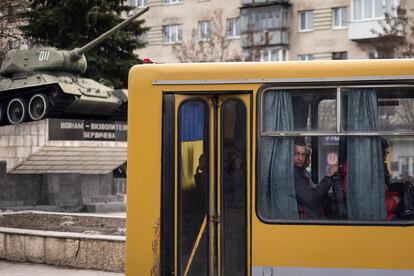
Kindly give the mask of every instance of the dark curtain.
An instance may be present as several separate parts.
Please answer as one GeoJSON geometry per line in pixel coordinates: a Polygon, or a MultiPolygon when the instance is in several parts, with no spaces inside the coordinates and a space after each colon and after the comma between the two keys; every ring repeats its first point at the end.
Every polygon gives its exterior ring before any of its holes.
{"type": "MultiPolygon", "coordinates": [[[[293,162],[294,164],[294,149],[293,138],[285,137],[263,137],[260,152],[260,173],[259,177],[260,189],[260,205],[262,213],[266,218],[277,219],[298,219],[298,211],[294,183],[293,162]]],[[[268,91],[264,96],[263,122],[265,131],[286,131],[293,130],[293,119],[292,100],[291,95],[287,92],[268,91]]]]}
{"type": "MultiPolygon", "coordinates": [[[[386,215],[385,194],[384,169],[380,137],[362,137],[352,136],[347,139],[347,159],[348,165],[347,176],[347,203],[348,219],[355,220],[386,220],[386,215]]],[[[348,131],[374,131],[378,130],[378,106],[376,92],[372,89],[358,89],[351,92],[348,97],[347,128],[348,131]]]]}
{"type": "Polygon", "coordinates": [[[199,101],[188,101],[181,105],[180,118],[181,122],[180,123],[180,142],[203,140],[204,138],[205,118],[206,108],[204,103],[199,101]]]}

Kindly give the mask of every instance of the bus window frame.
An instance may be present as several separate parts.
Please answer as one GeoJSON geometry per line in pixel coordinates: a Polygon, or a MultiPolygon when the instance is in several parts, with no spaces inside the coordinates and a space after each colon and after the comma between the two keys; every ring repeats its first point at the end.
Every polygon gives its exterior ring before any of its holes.
{"type": "Polygon", "coordinates": [[[161,212],[160,231],[160,248],[162,249],[160,255],[160,275],[165,276],[175,272],[175,207],[175,167],[168,164],[175,163],[175,101],[174,95],[163,95],[162,102],[162,151],[161,162],[162,166],[161,177],[161,204],[160,208],[161,212]]]}
{"type": "MultiPolygon", "coordinates": [[[[179,243],[178,237],[176,237],[175,224],[177,223],[175,211],[176,200],[175,195],[176,190],[175,181],[177,172],[175,167],[170,165],[176,162],[175,147],[175,143],[179,141],[176,132],[179,136],[179,124],[176,129],[175,123],[180,121],[180,111],[182,104],[190,100],[189,98],[180,103],[176,114],[175,103],[175,96],[179,95],[190,96],[194,96],[193,100],[205,102],[204,95],[216,95],[221,96],[230,95],[249,95],[250,109],[245,106],[247,112],[251,115],[247,119],[252,127],[253,119],[253,90],[244,89],[236,90],[231,90],[194,90],[188,91],[184,90],[162,90],[162,131],[161,180],[160,209],[161,213],[160,226],[160,246],[161,250],[160,257],[160,275],[170,275],[174,273],[178,274],[178,270],[175,264],[179,261],[176,242],[179,243]]],[[[246,212],[250,215],[246,218],[247,234],[251,236],[252,210],[251,201],[252,203],[252,176],[251,172],[249,178],[245,180],[249,183],[246,189],[250,192],[246,196],[247,203],[250,201],[250,205],[246,203],[247,208],[251,208],[246,212]]],[[[253,131],[246,134],[246,139],[250,139],[250,145],[247,149],[250,153],[250,165],[245,169],[252,171],[252,164],[251,160],[253,131]]],[[[250,261],[249,254],[251,254],[251,243],[247,242],[246,244],[250,251],[250,253],[246,253],[248,266],[250,261]]],[[[177,147],[177,155],[180,156],[180,147],[177,147]]],[[[180,171],[180,165],[177,163],[177,170],[180,171]]]]}
{"type": "Polygon", "coordinates": [[[375,79],[371,81],[367,80],[328,81],[315,80],[314,82],[284,83],[274,83],[264,84],[258,88],[256,96],[256,130],[255,173],[255,212],[257,217],[262,223],[272,225],[305,225],[360,226],[388,226],[393,227],[410,226],[414,226],[414,220],[384,221],[342,220],[303,220],[271,219],[263,216],[259,206],[261,185],[259,181],[260,155],[260,148],[262,137],[306,137],[343,136],[414,136],[414,131],[379,131],[363,132],[345,131],[341,129],[342,111],[342,102],[341,104],[342,93],[341,89],[358,88],[399,87],[412,87],[414,90],[414,80],[395,80],[389,79],[379,80],[375,79]],[[337,128],[336,132],[328,131],[298,131],[266,132],[263,131],[263,101],[265,92],[271,90],[325,89],[334,87],[337,91],[336,95],[337,115],[337,128]]]}
{"type": "MultiPolygon", "coordinates": [[[[250,161],[251,159],[251,146],[251,137],[252,133],[249,133],[247,126],[250,119],[250,127],[252,124],[252,115],[252,110],[248,108],[244,102],[238,98],[230,96],[221,103],[221,108],[219,116],[220,124],[220,135],[223,135],[220,139],[221,141],[219,149],[221,158],[223,158],[224,154],[223,145],[224,145],[224,125],[223,120],[224,116],[223,107],[226,104],[231,101],[236,101],[242,104],[245,112],[245,121],[244,121],[246,129],[245,130],[245,148],[244,146],[245,170],[246,178],[243,184],[245,187],[245,193],[244,197],[245,211],[244,216],[246,221],[244,226],[246,233],[245,247],[244,249],[245,255],[244,257],[246,266],[245,269],[245,275],[248,275],[248,272],[251,265],[249,262],[249,253],[251,253],[251,243],[249,246],[249,239],[251,242],[251,232],[249,235],[249,231],[251,231],[251,206],[252,198],[251,187],[252,183],[251,178],[251,174],[248,173],[249,169],[251,172],[251,162],[248,161],[248,157],[250,154],[250,161]],[[250,148],[249,145],[249,138],[250,140],[250,148]]],[[[223,176],[224,174],[223,163],[221,160],[219,169],[221,179],[220,182],[220,191],[221,195],[224,195],[223,187],[223,176]]],[[[221,233],[224,233],[224,224],[225,216],[221,213],[223,221],[221,224],[220,229],[221,233]]],[[[220,204],[223,212],[223,196],[220,196],[220,204]]],[[[248,92],[250,103],[252,103],[252,94],[248,92]]],[[[223,254],[221,257],[221,261],[223,264],[223,254]]],[[[222,245],[222,251],[225,246],[222,245]]]]}
{"type": "MultiPolygon", "coordinates": [[[[176,175],[175,176],[177,181],[176,184],[174,182],[174,193],[176,201],[175,206],[173,211],[174,213],[175,223],[174,227],[177,232],[174,232],[174,239],[176,242],[174,250],[175,257],[176,269],[175,273],[178,275],[184,274],[184,271],[180,270],[185,268],[180,266],[182,258],[180,254],[181,238],[181,217],[179,217],[182,213],[180,203],[182,203],[182,195],[180,191],[182,180],[180,176],[182,165],[181,158],[182,154],[181,139],[181,133],[182,125],[181,127],[182,110],[183,106],[188,102],[199,102],[204,104],[207,109],[207,114],[205,114],[207,119],[207,125],[210,125],[209,110],[209,103],[202,97],[198,94],[199,95],[191,95],[195,97],[193,98],[186,99],[179,103],[177,110],[173,109],[177,117],[176,125],[177,127],[175,136],[177,144],[177,155],[175,158],[174,163],[177,163],[177,170],[175,171],[176,175]]],[[[210,160],[210,154],[209,156],[210,148],[210,134],[208,131],[207,136],[208,141],[207,144],[207,150],[206,152],[208,160],[210,160]]],[[[207,244],[209,244],[209,230],[207,227],[207,244]]],[[[211,182],[210,181],[210,170],[209,170],[207,183],[211,182]]],[[[203,146],[204,148],[205,140],[206,136],[204,134],[203,141],[203,146]]],[[[210,194],[211,193],[207,192],[207,199],[210,199],[210,194]]],[[[172,95],[175,100],[175,95],[179,95],[176,93],[172,95]]],[[[208,208],[206,209],[207,213],[208,213],[208,208]]]]}

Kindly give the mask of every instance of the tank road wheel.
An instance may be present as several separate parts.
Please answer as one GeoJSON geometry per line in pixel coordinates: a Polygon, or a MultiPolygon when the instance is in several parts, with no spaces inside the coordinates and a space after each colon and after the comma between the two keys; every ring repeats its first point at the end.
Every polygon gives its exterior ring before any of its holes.
{"type": "Polygon", "coordinates": [[[7,117],[10,123],[13,124],[18,124],[22,122],[26,119],[27,115],[27,105],[25,100],[21,98],[13,98],[9,103],[7,107],[7,117]]]}
{"type": "Polygon", "coordinates": [[[29,102],[28,108],[28,112],[31,119],[35,121],[40,120],[46,117],[49,107],[48,99],[46,95],[40,93],[32,96],[29,102]]]}

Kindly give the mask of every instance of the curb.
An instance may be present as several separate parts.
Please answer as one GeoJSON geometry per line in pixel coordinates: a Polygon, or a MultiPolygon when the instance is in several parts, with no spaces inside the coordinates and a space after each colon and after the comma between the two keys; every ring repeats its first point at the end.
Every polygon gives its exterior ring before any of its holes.
{"type": "Polygon", "coordinates": [[[125,272],[125,236],[101,235],[96,235],[79,233],[35,230],[8,228],[0,227],[0,259],[19,262],[30,262],[35,263],[86,269],[92,269],[116,272],[125,272]]]}

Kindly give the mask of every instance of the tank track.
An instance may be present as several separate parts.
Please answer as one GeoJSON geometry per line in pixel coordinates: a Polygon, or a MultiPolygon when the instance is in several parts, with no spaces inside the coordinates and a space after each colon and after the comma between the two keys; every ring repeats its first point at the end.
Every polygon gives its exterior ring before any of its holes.
{"type": "MultiPolygon", "coordinates": [[[[71,94],[64,93],[58,85],[53,84],[33,88],[29,88],[11,91],[6,95],[0,98],[0,104],[2,103],[4,117],[1,118],[0,125],[5,125],[10,124],[7,119],[7,115],[5,114],[7,107],[7,103],[14,98],[21,98],[26,101],[27,106],[28,105],[31,97],[36,94],[44,94],[48,100],[48,111],[45,118],[53,118],[76,119],[106,120],[117,121],[127,121],[128,111],[128,103],[127,101],[121,104],[117,110],[111,116],[77,114],[65,113],[68,107],[72,105],[76,100],[76,96],[71,94]]],[[[28,114],[25,121],[32,121],[28,114]]]]}
{"type": "Polygon", "coordinates": [[[74,102],[75,98],[73,95],[69,95],[64,93],[57,87],[50,87],[48,93],[46,94],[49,98],[50,108],[49,106],[49,111],[46,117],[47,118],[59,118],[63,115],[65,110],[69,106],[74,102]]]}
{"type": "MultiPolygon", "coordinates": [[[[15,90],[0,98],[3,110],[0,125],[7,125],[11,123],[8,122],[6,113],[7,111],[7,105],[9,101],[15,98],[19,98],[23,99],[28,106],[30,100],[33,95],[41,93],[45,95],[48,98],[49,104],[48,112],[45,118],[58,118],[62,116],[65,109],[73,103],[76,98],[72,95],[63,93],[57,85],[47,85],[43,86],[27,89],[29,88],[15,90]]],[[[26,121],[31,121],[30,117],[27,114],[26,121]]]]}
{"type": "Polygon", "coordinates": [[[128,103],[127,101],[123,103],[122,103],[120,107],[111,115],[109,119],[111,120],[118,121],[127,121],[128,111],[128,103]]]}

